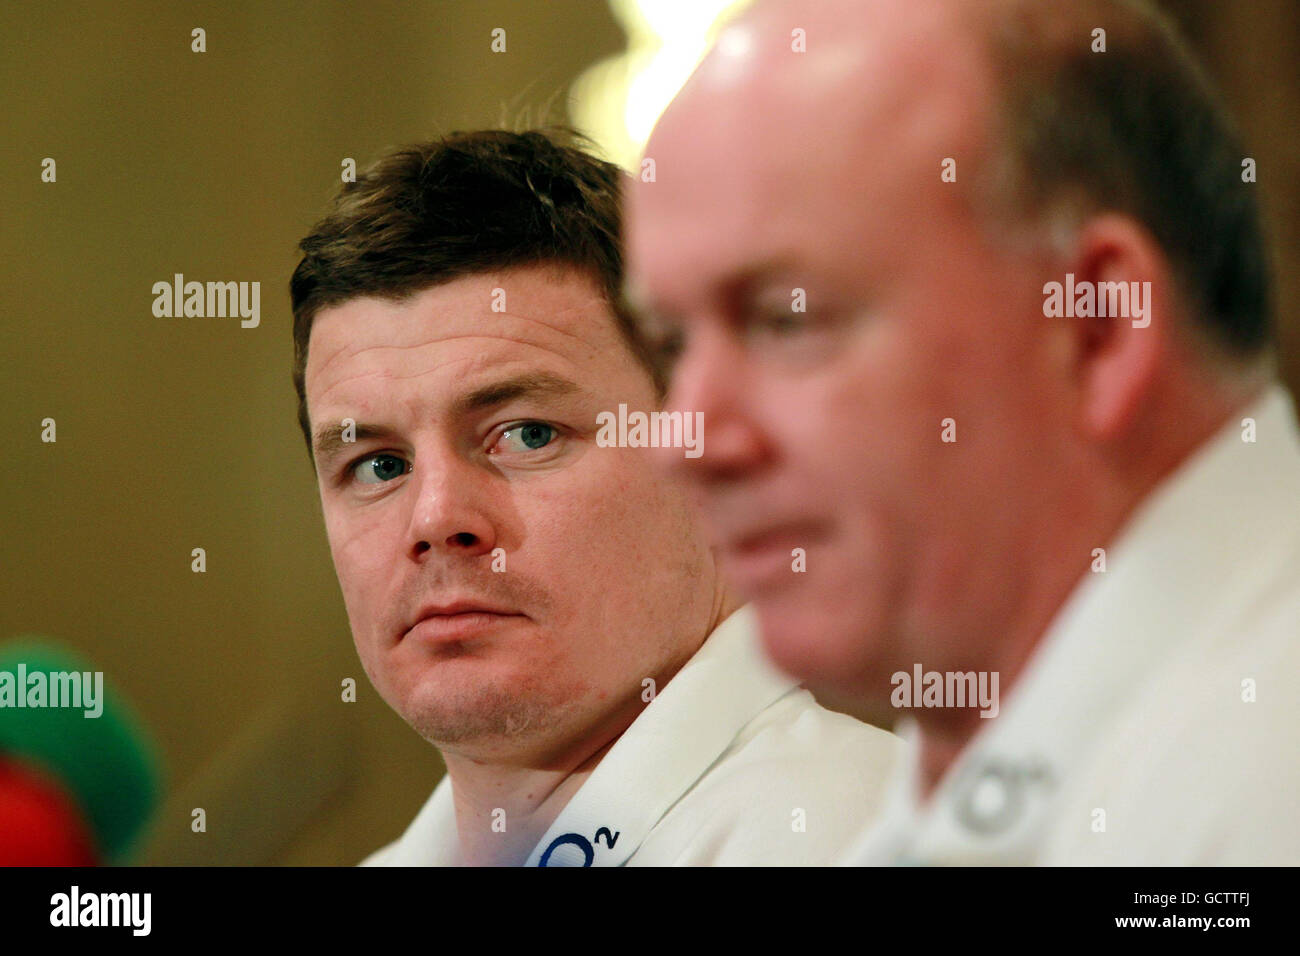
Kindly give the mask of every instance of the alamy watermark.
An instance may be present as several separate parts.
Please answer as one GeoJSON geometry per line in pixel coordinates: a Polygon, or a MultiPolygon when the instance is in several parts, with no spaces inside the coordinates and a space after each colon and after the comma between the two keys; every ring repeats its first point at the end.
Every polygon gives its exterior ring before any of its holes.
{"type": "Polygon", "coordinates": [[[16,671],[0,670],[0,708],[60,708],[83,709],[85,718],[99,718],[103,711],[103,672],[28,670],[26,664],[19,662],[16,671]]]}
{"type": "Polygon", "coordinates": [[[1151,282],[1075,282],[1074,273],[1067,273],[1065,282],[1047,282],[1043,288],[1044,300],[1043,313],[1048,318],[1074,317],[1085,318],[1098,317],[1131,318],[1133,327],[1144,328],[1150,325],[1151,282]]]}
{"type": "Polygon", "coordinates": [[[997,717],[999,710],[999,672],[949,672],[923,671],[922,664],[916,663],[911,673],[900,671],[891,675],[891,683],[894,687],[890,699],[894,708],[955,708],[980,707],[980,718],[997,717]]]}
{"type": "Polygon", "coordinates": [[[597,414],[596,421],[599,427],[596,437],[596,444],[601,447],[664,448],[681,447],[686,458],[699,458],[703,452],[703,412],[628,411],[627,405],[620,403],[617,412],[603,411],[597,414]]]}
{"type": "Polygon", "coordinates": [[[151,892],[81,892],[79,885],[72,885],[67,893],[55,893],[50,897],[51,910],[49,920],[52,927],[114,927],[131,928],[133,936],[148,936],[151,931],[151,892]]]}
{"type": "Polygon", "coordinates": [[[153,283],[152,290],[155,297],[152,309],[153,315],[160,318],[185,317],[213,318],[218,317],[241,317],[241,328],[256,328],[260,323],[260,282],[210,281],[203,283],[196,281],[185,281],[183,274],[174,274],[172,282],[162,281],[153,283]]]}

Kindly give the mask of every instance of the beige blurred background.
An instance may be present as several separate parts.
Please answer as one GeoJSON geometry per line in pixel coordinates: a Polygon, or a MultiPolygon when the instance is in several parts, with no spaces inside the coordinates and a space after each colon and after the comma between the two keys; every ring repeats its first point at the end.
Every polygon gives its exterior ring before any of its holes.
{"type": "MultiPolygon", "coordinates": [[[[168,798],[145,843],[141,863],[352,864],[402,831],[443,772],[439,756],[377,698],[356,658],[324,534],[314,480],[295,419],[287,281],[296,263],[295,244],[323,209],[347,156],[363,166],[389,147],[454,129],[556,120],[577,122],[623,159],[654,111],[646,104],[624,125],[620,103],[645,88],[628,68],[677,76],[688,66],[722,0],[473,0],[417,3],[267,2],[127,3],[0,5],[2,312],[3,542],[0,546],[0,639],[33,632],[62,640],[86,654],[130,698],[157,738],[167,770],[168,798]],[[261,281],[261,324],[244,330],[237,319],[157,319],[151,285],[178,272],[193,280],[261,281]],[[40,422],[56,419],[58,443],[40,442],[40,422]],[[191,548],[206,549],[207,573],[191,572],[191,548]],[[57,183],[39,180],[44,157],[57,160],[57,183]],[[194,807],[207,811],[207,833],[189,829],[194,807]],[[491,52],[491,30],[506,29],[506,53],[491,52]],[[342,702],[341,681],[356,679],[358,702],[342,702]],[[191,52],[193,28],[206,30],[206,53],[191,52]]],[[[1279,243],[1279,295],[1287,377],[1300,384],[1300,142],[1300,5],[1291,0],[1169,0],[1223,85],[1245,130],[1279,243]]],[[[667,95],[662,75],[647,102],[667,95]]]]}

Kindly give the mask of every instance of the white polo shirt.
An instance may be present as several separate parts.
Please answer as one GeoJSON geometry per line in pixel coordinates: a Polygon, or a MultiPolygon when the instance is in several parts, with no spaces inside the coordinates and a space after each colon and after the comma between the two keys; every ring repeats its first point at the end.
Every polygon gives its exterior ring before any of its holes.
{"type": "MultiPolygon", "coordinates": [[[[527,866],[696,865],[814,865],[835,863],[864,834],[876,814],[900,746],[894,735],[819,706],[810,694],[773,667],[762,654],[754,611],[746,606],[727,617],[614,744],[528,856],[527,866]]],[[[458,839],[450,778],[445,776],[401,838],[363,860],[362,865],[453,865],[457,859],[458,839]]]]}
{"type": "Polygon", "coordinates": [[[1300,865],[1300,692],[1300,433],[1290,395],[1278,385],[1190,458],[1145,501],[1106,555],[1106,572],[1089,574],[1062,609],[996,717],[989,719],[941,780],[927,805],[918,802],[917,724],[910,716],[896,728],[908,747],[879,825],[845,861],[858,864],[1300,865]]]}

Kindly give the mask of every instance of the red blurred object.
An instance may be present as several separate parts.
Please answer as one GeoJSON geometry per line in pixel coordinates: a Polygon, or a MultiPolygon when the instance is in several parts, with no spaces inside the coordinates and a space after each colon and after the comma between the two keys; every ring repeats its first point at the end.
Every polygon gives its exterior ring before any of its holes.
{"type": "Polygon", "coordinates": [[[0,866],[95,866],[99,864],[89,826],[75,802],[47,775],[35,768],[0,756],[0,866]]]}

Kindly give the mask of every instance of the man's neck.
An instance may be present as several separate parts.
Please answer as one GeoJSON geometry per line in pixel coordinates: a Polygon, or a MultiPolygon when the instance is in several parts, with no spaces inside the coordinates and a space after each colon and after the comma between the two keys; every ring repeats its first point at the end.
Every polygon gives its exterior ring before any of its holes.
{"type": "Polygon", "coordinates": [[[616,730],[597,735],[589,744],[557,762],[546,761],[540,766],[481,761],[444,751],[444,757],[452,783],[459,843],[459,864],[469,866],[522,866],[536,845],[631,722],[634,717],[617,721],[616,730]]]}
{"type": "MultiPolygon", "coordinates": [[[[1093,547],[1109,547],[1131,522],[1134,513],[1187,459],[1215,438],[1222,428],[1260,398],[1268,386],[1267,380],[1249,382],[1217,403],[1203,405],[1194,419],[1184,413],[1182,440],[1166,444],[1162,458],[1147,457],[1148,470],[1131,476],[1129,484],[1101,501],[1087,536],[1079,537],[1076,530],[1061,526],[1057,534],[1045,536],[1056,543],[1052,553],[1045,553],[1035,564],[1045,571],[1037,578],[1042,586],[1022,604],[1013,620],[1000,621],[996,655],[988,659],[987,670],[999,672],[1001,694],[1006,696],[1019,681],[1034,654],[1046,638],[1062,606],[1089,573],[1086,565],[1060,559],[1063,554],[1090,554],[1093,547]],[[1054,576],[1044,572],[1051,567],[1059,569],[1054,576]]],[[[919,726],[920,798],[927,800],[974,737],[994,721],[981,720],[966,712],[940,709],[916,714],[919,726]]]]}

